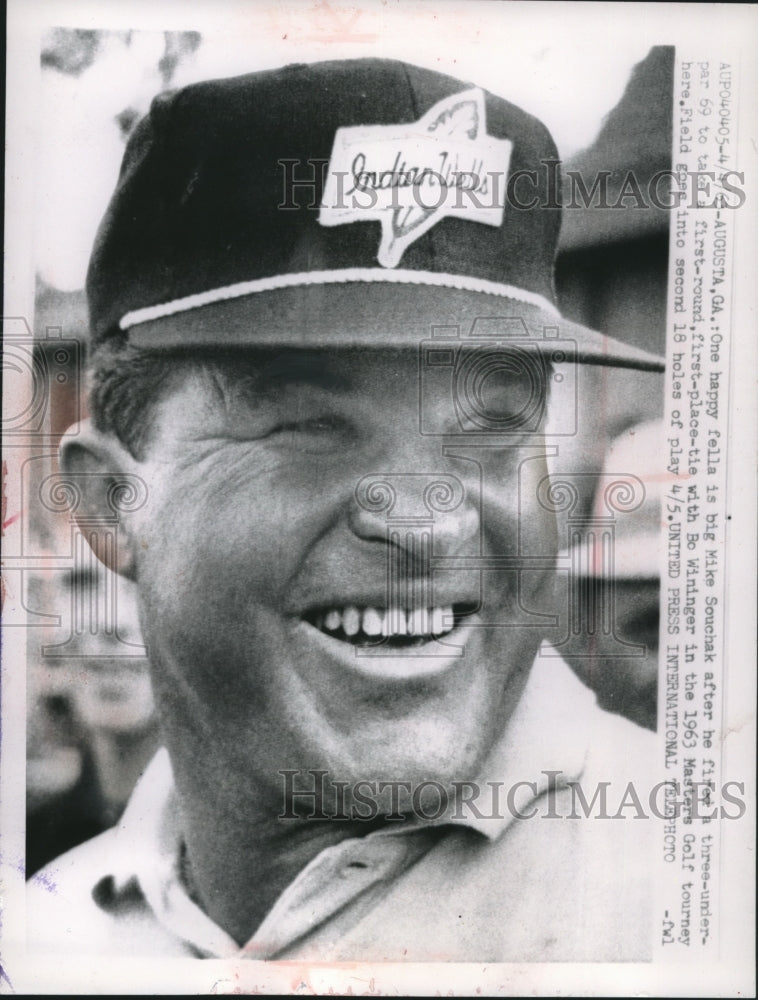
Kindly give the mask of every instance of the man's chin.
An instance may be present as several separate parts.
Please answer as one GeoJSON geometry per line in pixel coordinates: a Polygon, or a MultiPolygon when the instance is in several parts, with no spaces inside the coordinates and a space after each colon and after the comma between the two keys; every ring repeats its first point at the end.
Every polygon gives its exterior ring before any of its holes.
{"type": "Polygon", "coordinates": [[[283,772],[282,784],[283,798],[290,818],[311,819],[334,819],[364,822],[407,819],[428,820],[437,819],[451,808],[460,796],[462,784],[475,781],[478,776],[478,765],[469,759],[450,757],[442,764],[437,755],[410,761],[403,755],[388,755],[379,765],[376,760],[366,761],[365,767],[352,763],[352,767],[293,769],[283,772]]]}
{"type": "Polygon", "coordinates": [[[405,782],[415,786],[428,781],[448,787],[453,783],[476,778],[494,740],[503,728],[502,720],[491,713],[490,707],[479,704],[466,706],[463,712],[464,722],[433,712],[420,712],[380,726],[370,726],[344,740],[340,749],[324,766],[330,780],[341,781],[351,787],[363,780],[377,784],[405,782]]]}
{"type": "Polygon", "coordinates": [[[310,662],[305,675],[300,668],[289,705],[290,726],[300,729],[306,744],[298,755],[301,760],[317,760],[334,780],[350,782],[434,781],[447,786],[452,782],[473,780],[494,743],[498,740],[520,698],[539,644],[532,634],[517,644],[504,644],[504,638],[516,639],[517,631],[466,626],[457,637],[459,656],[446,654],[433,666],[427,665],[437,657],[377,656],[368,672],[362,661],[370,658],[351,650],[335,659],[328,648],[310,662]],[[294,718],[291,711],[296,702],[301,707],[294,718]],[[380,671],[387,661],[387,673],[380,671]]]}

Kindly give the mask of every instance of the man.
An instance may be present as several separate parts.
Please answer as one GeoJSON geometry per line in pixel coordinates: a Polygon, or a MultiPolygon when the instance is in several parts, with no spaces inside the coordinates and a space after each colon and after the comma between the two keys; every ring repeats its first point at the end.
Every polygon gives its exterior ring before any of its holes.
{"type": "Polygon", "coordinates": [[[659,369],[658,360],[563,320],[553,302],[552,269],[561,215],[548,188],[556,149],[541,124],[500,98],[436,73],[389,61],[318,63],[202,84],[157,99],[129,143],[117,189],[95,244],[88,281],[92,337],[91,422],[62,445],[63,468],[84,485],[83,518],[104,517],[121,476],[147,485],[147,502],[120,510],[118,544],[99,556],[135,584],[166,748],[146,772],[118,827],[52,864],[46,877],[58,890],[33,889],[29,910],[34,946],[76,952],[334,960],[609,960],[647,957],[647,858],[638,824],[569,818],[579,781],[591,796],[599,781],[629,781],[649,750],[646,733],[596,708],[592,695],[543,641],[566,636],[565,585],[556,586],[558,498],[546,464],[573,426],[584,363],[659,369]]]}

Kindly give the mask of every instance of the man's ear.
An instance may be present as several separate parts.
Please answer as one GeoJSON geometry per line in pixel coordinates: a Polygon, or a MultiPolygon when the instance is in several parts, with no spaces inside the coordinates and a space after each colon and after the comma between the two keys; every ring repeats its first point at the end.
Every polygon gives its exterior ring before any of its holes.
{"type": "Polygon", "coordinates": [[[135,551],[133,512],[141,507],[147,498],[147,489],[144,479],[137,474],[138,463],[113,435],[101,433],[93,427],[90,420],[85,420],[69,429],[60,441],[59,454],[62,486],[71,500],[74,515],[81,531],[97,557],[106,567],[129,579],[135,577],[135,551]]]}

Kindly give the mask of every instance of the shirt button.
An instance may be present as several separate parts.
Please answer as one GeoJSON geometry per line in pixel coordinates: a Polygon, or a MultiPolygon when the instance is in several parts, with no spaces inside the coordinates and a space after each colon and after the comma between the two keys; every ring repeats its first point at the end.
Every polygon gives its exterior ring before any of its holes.
{"type": "Polygon", "coordinates": [[[342,870],[342,876],[354,876],[358,874],[369,872],[369,865],[362,861],[351,861],[353,862],[348,862],[342,870]]]}

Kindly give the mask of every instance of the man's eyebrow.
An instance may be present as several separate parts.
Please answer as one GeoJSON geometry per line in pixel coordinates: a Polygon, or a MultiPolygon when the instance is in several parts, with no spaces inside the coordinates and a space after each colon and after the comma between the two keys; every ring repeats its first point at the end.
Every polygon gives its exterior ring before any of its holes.
{"type": "Polygon", "coordinates": [[[336,372],[324,357],[314,353],[299,353],[277,355],[259,369],[259,378],[261,386],[273,385],[279,387],[294,383],[311,385],[329,391],[336,391],[349,387],[351,380],[346,375],[336,372]]]}
{"type": "Polygon", "coordinates": [[[329,392],[335,392],[349,388],[352,380],[343,374],[336,372],[324,357],[316,352],[302,352],[298,351],[259,356],[254,359],[227,359],[221,364],[210,366],[210,373],[217,390],[228,405],[235,397],[244,396],[253,401],[256,397],[261,400],[280,393],[289,386],[308,385],[329,392]]]}

